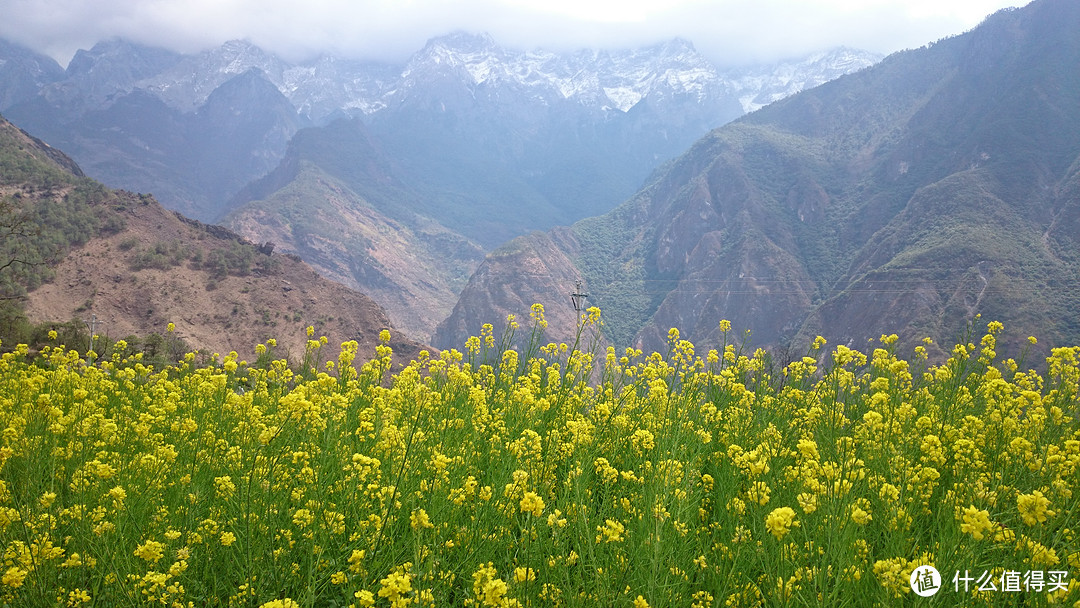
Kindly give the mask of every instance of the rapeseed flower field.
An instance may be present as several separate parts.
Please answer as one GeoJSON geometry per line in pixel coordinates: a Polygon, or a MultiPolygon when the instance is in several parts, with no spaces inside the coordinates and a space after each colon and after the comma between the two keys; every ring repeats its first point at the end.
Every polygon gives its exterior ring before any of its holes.
{"type": "MultiPolygon", "coordinates": [[[[33,357],[23,345],[0,360],[0,606],[238,606],[270,608],[321,606],[623,606],[637,608],[669,606],[902,605],[1080,605],[1080,419],[1080,348],[1059,348],[1035,371],[994,351],[1001,324],[990,323],[980,341],[956,344],[948,361],[933,366],[920,346],[905,360],[895,350],[896,336],[883,336],[864,353],[817,339],[801,358],[778,370],[763,351],[748,352],[740,338],[701,355],[673,329],[666,355],[543,344],[543,308],[536,306],[522,352],[512,349],[515,319],[499,342],[489,327],[466,345],[391,371],[387,333],[371,361],[355,366],[356,343],[344,343],[336,359],[322,361],[325,340],[311,339],[305,363],[295,369],[274,356],[273,342],[256,346],[250,364],[234,352],[201,365],[193,355],[176,365],[156,370],[119,342],[107,358],[54,345],[33,357]]],[[[582,318],[583,336],[595,336],[602,321],[596,309],[582,318]]]]}

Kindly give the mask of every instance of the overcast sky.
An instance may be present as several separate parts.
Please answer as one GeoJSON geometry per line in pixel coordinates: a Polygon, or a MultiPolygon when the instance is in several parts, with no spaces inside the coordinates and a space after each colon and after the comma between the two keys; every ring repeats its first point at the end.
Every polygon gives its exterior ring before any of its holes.
{"type": "Polygon", "coordinates": [[[185,52],[201,51],[230,39],[246,39],[289,60],[300,60],[322,53],[395,62],[403,61],[429,38],[457,30],[490,33],[501,46],[525,50],[539,48],[558,51],[586,48],[625,48],[646,45],[681,36],[718,65],[738,65],[790,58],[841,45],[884,53],[915,47],[969,30],[1000,8],[1027,4],[1025,0],[452,0],[0,0],[0,36],[50,55],[65,65],[78,48],[88,48],[101,39],[117,37],[185,52]]]}

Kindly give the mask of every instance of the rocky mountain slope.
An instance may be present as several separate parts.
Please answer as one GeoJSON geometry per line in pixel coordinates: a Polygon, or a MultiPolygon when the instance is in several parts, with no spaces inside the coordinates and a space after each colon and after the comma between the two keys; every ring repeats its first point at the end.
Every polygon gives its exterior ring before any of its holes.
{"type": "MultiPolygon", "coordinates": [[[[635,167],[633,183],[623,184],[617,198],[606,199],[604,211],[633,191],[660,160],[674,156],[707,130],[761,104],[836,75],[872,64],[878,57],[865,52],[840,51],[770,66],[721,71],[681,39],[649,48],[615,52],[585,51],[569,54],[512,51],[496,45],[490,37],[457,33],[432,40],[401,67],[324,56],[294,65],[245,41],[231,41],[198,54],[186,55],[112,39],[78,52],[63,73],[53,60],[6,42],[0,47],[0,110],[18,125],[70,153],[91,175],[115,187],[154,192],[169,207],[205,221],[216,221],[229,211],[227,203],[246,183],[265,174],[282,159],[288,139],[302,126],[321,126],[343,117],[360,117],[394,141],[399,130],[427,126],[415,114],[438,108],[440,114],[450,113],[460,134],[480,129],[488,142],[518,146],[550,113],[562,114],[568,128],[586,128],[579,137],[623,138],[605,145],[640,147],[645,168],[635,167]],[[471,117],[454,114],[462,101],[475,100],[482,111],[471,117]],[[636,128],[601,126],[609,120],[627,122],[636,128]],[[642,118],[622,119],[635,108],[642,118]],[[479,119],[502,117],[490,127],[479,119]]],[[[446,140],[414,138],[399,143],[393,152],[416,158],[416,171],[431,169],[422,151],[443,149],[446,140]]],[[[574,141],[557,141],[536,160],[548,163],[561,153],[574,153],[574,141]]]]}
{"type": "Polygon", "coordinates": [[[233,231],[259,242],[273,241],[281,252],[299,255],[326,277],[366,293],[391,312],[395,325],[411,335],[429,336],[437,323],[448,315],[453,304],[473,271],[483,258],[483,251],[479,246],[431,220],[417,216],[403,218],[387,216],[335,177],[308,161],[300,161],[300,168],[292,181],[265,200],[248,206],[224,221],[233,231]]]}
{"type": "Polygon", "coordinates": [[[37,94],[7,108],[0,108],[14,123],[57,148],[67,150],[89,175],[113,187],[154,193],[170,208],[203,220],[213,220],[222,201],[250,181],[275,168],[300,121],[289,101],[255,68],[232,74],[212,89],[194,111],[186,112],[170,105],[146,85],[149,78],[177,65],[184,57],[168,51],[111,40],[75,54],[62,79],[43,86],[37,94]]]}
{"type": "Polygon", "coordinates": [[[0,111],[34,97],[47,85],[60,80],[64,77],[64,71],[56,61],[19,46],[0,39],[0,102],[0,111]]]}
{"type": "Polygon", "coordinates": [[[18,92],[7,112],[18,125],[72,154],[88,174],[110,185],[153,194],[170,208],[204,221],[222,222],[256,242],[270,241],[312,263],[321,272],[375,297],[389,309],[395,323],[416,336],[430,336],[486,252],[515,236],[605,212],[633,193],[659,164],[681,152],[703,133],[753,108],[841,73],[869,65],[878,57],[844,49],[785,64],[727,71],[715,67],[682,39],[643,49],[562,53],[509,51],[487,37],[459,33],[432,40],[401,67],[324,58],[293,65],[248,43],[236,41],[190,56],[113,40],[78,53],[60,79],[51,71],[36,95],[18,92]]]}
{"type": "MultiPolygon", "coordinates": [[[[334,356],[339,343],[355,338],[360,344],[360,357],[372,357],[380,330],[393,327],[385,312],[368,297],[322,277],[300,260],[269,252],[220,227],[204,225],[162,208],[151,196],[109,190],[83,176],[68,157],[0,118],[0,195],[18,214],[29,218],[25,237],[6,238],[0,253],[17,255],[33,265],[14,264],[0,274],[4,297],[18,295],[27,284],[31,288],[20,301],[30,321],[63,323],[73,319],[94,320],[94,330],[115,340],[131,335],[164,334],[167,323],[175,323],[175,333],[190,347],[220,354],[235,350],[246,358],[254,358],[253,345],[273,336],[278,342],[278,354],[300,361],[308,338],[303,329],[310,324],[329,339],[328,356],[334,356]]],[[[415,357],[423,346],[393,329],[391,345],[399,362],[415,357]]]]}
{"type": "Polygon", "coordinates": [[[1067,0],[1038,0],[1024,9],[1000,11],[969,33],[885,58],[880,64],[778,102],[710,133],[631,199],[610,213],[581,221],[546,238],[520,238],[493,253],[474,275],[449,319],[437,331],[436,344],[454,344],[508,313],[526,314],[531,300],[562,307],[574,276],[584,276],[592,301],[606,311],[608,337],[619,344],[664,350],[670,326],[704,347],[719,342],[718,320],[728,318],[738,332],[751,329],[755,345],[801,350],[817,333],[836,343],[859,346],[883,333],[898,333],[907,346],[927,336],[945,343],[960,337],[975,314],[1006,322],[1006,340],[1018,353],[1028,334],[1040,336],[1040,347],[1080,341],[1077,235],[1080,152],[1080,74],[1070,67],[1080,63],[1080,45],[1073,34],[1080,26],[1080,6],[1067,0]],[[505,293],[520,281],[520,268],[503,263],[507,252],[520,258],[558,259],[567,265],[555,273],[541,270],[526,289],[505,293]]]}
{"type": "MultiPolygon", "coordinates": [[[[378,298],[391,312],[396,324],[417,335],[429,335],[447,314],[483,253],[516,235],[573,221],[606,210],[633,192],[662,158],[674,155],[711,126],[739,114],[738,92],[684,41],[626,53],[580,53],[566,58],[547,53],[515,53],[499,48],[487,37],[457,35],[433,40],[405,66],[400,79],[380,102],[366,104],[373,114],[298,132],[277,170],[242,190],[228,206],[237,208],[222,222],[253,240],[272,240],[316,266],[321,272],[378,298]],[[344,197],[329,197],[301,167],[332,176],[344,197]],[[394,234],[393,238],[352,243],[327,238],[327,234],[394,234]],[[319,231],[307,226],[304,213],[283,213],[283,200],[293,209],[318,209],[319,231]]],[[[788,65],[774,81],[797,88],[812,72],[788,65]]],[[[837,54],[816,58],[818,65],[842,64],[853,70],[860,61],[837,54]]],[[[754,92],[771,79],[760,75],[754,92]]]]}

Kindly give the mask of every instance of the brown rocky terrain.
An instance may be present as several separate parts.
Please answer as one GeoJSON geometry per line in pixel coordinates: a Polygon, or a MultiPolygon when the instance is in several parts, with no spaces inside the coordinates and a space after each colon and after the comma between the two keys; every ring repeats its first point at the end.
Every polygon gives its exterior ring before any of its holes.
{"type": "MultiPolygon", "coordinates": [[[[55,268],[55,279],[28,294],[27,315],[36,322],[97,318],[97,332],[115,339],[134,334],[163,333],[170,322],[175,324],[177,336],[193,347],[223,354],[232,351],[252,358],[254,345],[275,337],[280,352],[295,361],[303,357],[307,337],[305,327],[313,325],[318,335],[326,335],[331,358],[342,341],[358,340],[361,357],[372,357],[381,330],[393,328],[383,309],[366,296],[320,276],[305,263],[280,254],[268,256],[272,262],[266,270],[254,269],[246,276],[230,275],[215,281],[204,270],[191,268],[186,262],[168,269],[146,268],[132,271],[132,261],[138,250],[164,242],[186,242],[205,251],[239,242],[236,234],[183,219],[152,201],[139,201],[138,196],[120,192],[117,196],[131,205],[122,211],[126,221],[126,229],[73,250],[55,268]],[[134,238],[138,244],[123,251],[134,238]]],[[[391,344],[398,361],[414,358],[423,346],[392,330],[391,344]]]]}
{"type": "MultiPolygon", "coordinates": [[[[167,324],[174,323],[176,335],[190,347],[209,353],[237,352],[242,358],[254,358],[254,345],[275,337],[279,354],[298,362],[304,355],[309,324],[329,339],[321,358],[335,358],[341,341],[358,340],[360,359],[372,358],[381,330],[390,329],[397,364],[416,357],[425,346],[394,329],[384,310],[368,297],[323,277],[296,257],[266,251],[224,228],[202,224],[165,209],[150,196],[95,187],[101,196],[89,202],[98,224],[113,227],[70,249],[51,265],[52,278],[27,294],[24,311],[32,322],[92,321],[96,332],[111,339],[166,333],[167,324]],[[214,260],[229,260],[229,268],[212,264],[214,260]]],[[[78,169],[57,151],[28,136],[0,117],[0,140],[5,154],[2,168],[3,194],[23,207],[49,214],[48,206],[66,199],[77,186],[90,181],[74,172],[78,169]],[[41,185],[39,175],[50,174],[48,186],[41,185]]]]}

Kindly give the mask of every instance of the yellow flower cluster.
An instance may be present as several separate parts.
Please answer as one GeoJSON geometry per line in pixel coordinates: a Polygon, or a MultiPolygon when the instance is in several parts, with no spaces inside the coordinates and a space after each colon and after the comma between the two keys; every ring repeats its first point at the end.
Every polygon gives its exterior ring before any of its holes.
{"type": "Polygon", "coordinates": [[[798,523],[795,518],[795,511],[789,507],[779,507],[770,512],[765,521],[767,530],[778,540],[784,537],[789,532],[791,528],[798,525],[798,523]]]}
{"type": "Polygon", "coordinates": [[[1048,508],[1050,503],[1049,499],[1045,497],[1041,491],[1036,490],[1030,494],[1019,494],[1017,497],[1017,508],[1025,524],[1032,526],[1047,521],[1048,518],[1056,515],[1056,513],[1048,508]]]}
{"type": "MultiPolygon", "coordinates": [[[[1080,545],[1074,517],[1080,510],[1080,348],[1057,348],[1031,368],[996,353],[1000,325],[990,324],[984,337],[958,344],[948,359],[932,365],[923,346],[909,361],[896,355],[897,337],[883,336],[865,352],[816,340],[787,366],[730,338],[731,324],[721,322],[722,345],[703,352],[672,330],[667,354],[599,347],[603,322],[597,309],[582,315],[580,344],[597,344],[596,350],[543,342],[544,310],[535,306],[526,343],[515,350],[516,317],[501,335],[489,324],[460,350],[426,353],[391,373],[390,333],[383,331],[373,358],[359,364],[356,342],[345,343],[332,366],[323,364],[313,325],[303,365],[275,358],[271,338],[255,347],[256,362],[192,354],[177,365],[155,370],[129,349],[101,359],[55,345],[35,354],[20,346],[0,359],[0,606],[140,605],[347,606],[703,606],[828,605],[852,601],[889,606],[910,592],[908,578],[918,565],[973,572],[1005,568],[1080,571],[1080,545]]],[[[1035,605],[1080,601],[1080,590],[1073,586],[1026,595],[1035,605]]]]}
{"type": "Polygon", "coordinates": [[[530,513],[534,516],[539,517],[543,512],[545,505],[543,499],[534,492],[529,492],[525,493],[520,502],[520,511],[530,513]]]}

